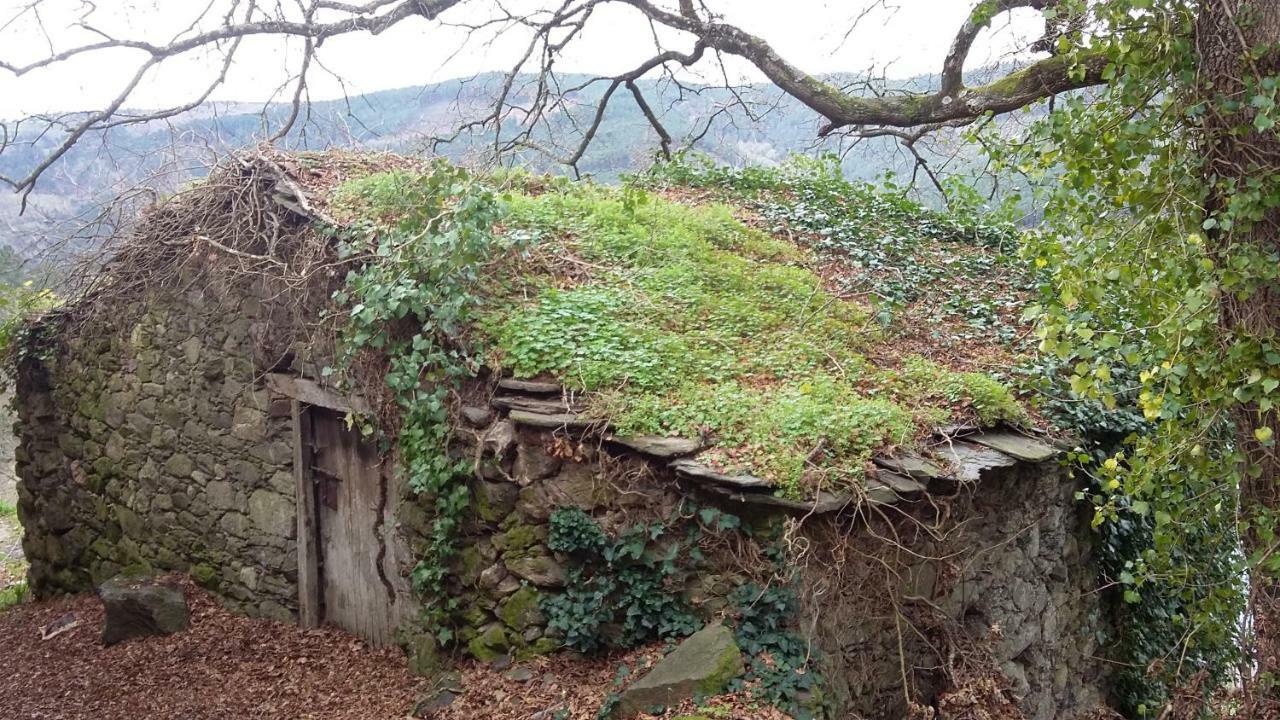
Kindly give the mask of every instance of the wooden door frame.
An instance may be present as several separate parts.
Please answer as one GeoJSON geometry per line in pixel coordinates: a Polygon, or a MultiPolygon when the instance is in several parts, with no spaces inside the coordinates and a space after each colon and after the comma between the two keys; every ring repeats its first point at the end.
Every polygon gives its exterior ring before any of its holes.
{"type": "Polygon", "coordinates": [[[347,398],[308,379],[280,373],[266,373],[265,382],[273,391],[290,399],[292,421],[293,467],[297,516],[298,608],[299,626],[306,628],[318,627],[323,619],[322,608],[323,586],[321,575],[320,541],[317,505],[317,484],[312,469],[311,408],[318,407],[343,413],[368,413],[369,405],[361,397],[347,398]]]}
{"type": "Polygon", "coordinates": [[[321,608],[322,585],[320,576],[319,533],[316,505],[316,485],[311,468],[312,459],[311,436],[311,405],[305,405],[297,399],[291,399],[294,450],[293,457],[297,514],[298,612],[299,625],[304,628],[318,627],[322,619],[321,608]]]}

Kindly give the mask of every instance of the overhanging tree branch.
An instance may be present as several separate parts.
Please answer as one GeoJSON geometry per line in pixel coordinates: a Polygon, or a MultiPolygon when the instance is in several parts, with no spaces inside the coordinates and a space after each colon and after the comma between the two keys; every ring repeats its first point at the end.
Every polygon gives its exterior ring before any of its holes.
{"type": "MultiPolygon", "coordinates": [[[[327,38],[356,33],[378,34],[409,19],[437,20],[444,11],[460,6],[489,9],[491,20],[449,25],[473,33],[529,32],[529,37],[483,116],[459,123],[453,138],[474,131],[491,133],[491,150],[497,156],[524,148],[536,148],[576,167],[596,137],[609,103],[624,86],[657,136],[662,152],[669,152],[673,138],[645,96],[640,80],[657,73],[683,93],[688,89],[674,72],[708,62],[720,65],[723,84],[739,107],[748,107],[723,69],[723,55],[746,59],[781,90],[824,118],[817,135],[820,139],[836,131],[863,133],[880,128],[924,128],[961,125],[985,116],[1006,113],[1065,92],[1103,83],[1103,55],[1074,45],[1069,53],[1047,57],[984,85],[965,87],[962,70],[976,41],[998,16],[1020,9],[1046,10],[1061,0],[978,0],[952,41],[940,71],[940,88],[932,93],[867,93],[856,87],[844,88],[804,71],[786,60],[765,40],[723,20],[699,0],[546,0],[544,7],[516,14],[499,3],[482,3],[478,0],[369,0],[363,3],[334,0],[297,0],[297,11],[286,12],[278,2],[271,13],[256,0],[235,0],[217,25],[201,28],[213,5],[205,8],[186,29],[167,41],[114,37],[90,26],[87,12],[78,25],[102,38],[25,63],[0,55],[0,71],[17,76],[107,50],[132,49],[145,55],[138,71],[102,110],[69,116],[64,138],[23,176],[0,178],[20,193],[30,193],[38,179],[88,133],[120,125],[167,118],[203,102],[226,75],[241,38],[269,36],[302,38],[305,48],[286,122],[272,137],[281,140],[298,119],[307,90],[306,73],[327,38]],[[561,83],[555,64],[580,37],[596,9],[609,4],[633,8],[649,26],[655,50],[650,58],[621,75],[596,77],[584,83],[561,83]],[[195,101],[148,113],[122,111],[150,70],[172,58],[213,48],[226,55],[222,72],[195,101]],[[575,105],[584,89],[597,82],[606,86],[589,118],[581,121],[575,105]],[[686,53],[664,47],[673,37],[662,29],[692,36],[695,49],[686,53]],[[566,144],[551,136],[567,129],[575,139],[566,144]]],[[[16,141],[10,125],[0,133],[11,148],[16,141]]]]}
{"type": "Polygon", "coordinates": [[[988,28],[995,17],[1018,8],[1030,8],[1041,10],[1056,4],[1057,0],[996,0],[996,2],[984,2],[974,9],[967,18],[955,37],[944,61],[941,73],[941,88],[939,92],[945,96],[955,96],[963,87],[963,68],[974,43],[981,31],[988,28]]]}
{"type": "MultiPolygon", "coordinates": [[[[1107,60],[1100,54],[1075,57],[1057,56],[1044,59],[992,83],[969,89],[961,87],[956,69],[952,92],[884,97],[853,96],[787,62],[763,39],[728,24],[701,20],[696,17],[668,12],[646,0],[622,0],[664,25],[693,34],[712,48],[737,55],[751,62],[775,84],[828,120],[820,131],[821,136],[846,126],[880,125],[908,127],[959,120],[974,120],[986,114],[1006,113],[1055,95],[1104,83],[1102,75],[1107,60]]],[[[947,60],[953,68],[960,68],[978,31],[990,24],[991,14],[982,20],[978,13],[989,12],[989,3],[981,3],[963,26],[947,60]]],[[[1053,4],[1056,0],[1001,0],[999,11],[1053,4]]]]}

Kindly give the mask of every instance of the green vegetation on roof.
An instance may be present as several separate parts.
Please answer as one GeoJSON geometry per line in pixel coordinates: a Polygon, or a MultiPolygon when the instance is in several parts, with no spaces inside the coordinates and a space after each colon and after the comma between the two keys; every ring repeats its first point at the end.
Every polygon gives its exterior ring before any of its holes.
{"type": "MultiPolygon", "coordinates": [[[[897,343],[884,314],[930,292],[919,279],[897,289],[898,302],[870,302],[845,282],[875,282],[872,274],[846,275],[850,257],[866,258],[941,243],[982,250],[1008,241],[1007,231],[968,226],[895,197],[886,197],[826,175],[755,170],[715,202],[678,202],[667,197],[674,177],[660,178],[667,192],[656,192],[655,174],[616,189],[517,176],[493,177],[514,188],[507,197],[500,238],[481,278],[468,340],[499,371],[520,377],[553,376],[572,389],[590,391],[589,413],[612,422],[621,433],[704,436],[716,445],[705,458],[726,470],[766,476],[792,495],[856,486],[875,452],[911,443],[936,425],[960,421],[1019,422],[1026,414],[1011,392],[986,373],[956,371],[897,343]],[[806,241],[813,228],[780,212],[805,202],[843,230],[806,241]],[[779,212],[765,223],[755,222],[761,197],[779,212]],[[871,247],[857,244],[878,228],[871,247]],[[840,242],[839,253],[822,243],[840,242]]],[[[412,217],[420,207],[439,208],[439,200],[411,197],[420,182],[384,174],[351,183],[338,195],[363,206],[367,218],[412,217]]],[[[980,252],[956,256],[990,263],[992,255],[980,252]]]]}

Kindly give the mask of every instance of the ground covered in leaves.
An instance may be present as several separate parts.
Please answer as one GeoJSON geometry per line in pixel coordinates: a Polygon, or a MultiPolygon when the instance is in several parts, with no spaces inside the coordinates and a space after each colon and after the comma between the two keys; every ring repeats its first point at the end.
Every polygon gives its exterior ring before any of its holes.
{"type": "Polygon", "coordinates": [[[191,608],[191,629],[172,636],[129,641],[105,649],[99,643],[103,609],[94,595],[16,606],[0,613],[0,633],[4,650],[0,655],[0,717],[39,720],[178,718],[405,718],[421,682],[409,673],[399,649],[373,650],[335,628],[305,631],[289,625],[232,615],[188,583],[186,590],[191,608]],[[72,615],[78,626],[42,641],[41,629],[72,615]]]}
{"type": "MultiPolygon", "coordinates": [[[[0,717],[30,720],[142,720],[182,718],[346,719],[375,720],[412,717],[418,703],[444,689],[451,702],[418,712],[420,717],[442,720],[594,720],[609,696],[640,676],[663,652],[652,646],[623,655],[586,659],[566,653],[516,665],[468,663],[442,680],[431,681],[411,675],[399,648],[375,649],[334,627],[308,631],[287,624],[235,615],[222,608],[191,583],[182,582],[192,611],[190,630],[172,636],[138,639],[105,648],[100,643],[102,604],[92,595],[42,602],[26,602],[0,611],[0,717]],[[42,640],[42,629],[73,623],[71,628],[42,640]],[[620,677],[618,670],[624,665],[632,669],[620,677]]],[[[751,699],[749,690],[696,705],[692,701],[653,718],[697,717],[754,720],[787,720],[786,716],[751,699]]]]}
{"type": "MultiPolygon", "coordinates": [[[[423,714],[435,720],[488,720],[492,719],[569,720],[597,720],[601,708],[613,694],[640,677],[662,656],[661,647],[650,646],[639,650],[588,659],[566,655],[535,658],[530,663],[509,667],[472,664],[461,673],[458,692],[451,703],[432,714],[423,714]]],[[[752,687],[739,692],[711,698],[699,703],[689,700],[658,715],[643,714],[637,720],[718,720],[790,720],[789,716],[754,699],[752,687]]]]}

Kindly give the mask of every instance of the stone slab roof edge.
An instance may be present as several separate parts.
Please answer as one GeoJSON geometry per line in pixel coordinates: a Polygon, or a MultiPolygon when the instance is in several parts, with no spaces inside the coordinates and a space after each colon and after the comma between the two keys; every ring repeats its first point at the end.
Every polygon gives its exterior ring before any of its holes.
{"type": "MultiPolygon", "coordinates": [[[[582,415],[583,402],[555,382],[504,378],[497,382],[499,394],[490,399],[490,406],[515,424],[547,430],[601,433],[604,440],[658,460],[665,460],[677,476],[725,499],[800,514],[835,513],[857,504],[853,495],[820,492],[816,497],[800,501],[774,496],[775,486],[767,480],[747,474],[729,474],[696,460],[696,454],[707,447],[701,439],[664,436],[623,436],[613,433],[609,423],[582,415]]],[[[936,429],[933,443],[924,449],[928,456],[911,450],[874,457],[877,472],[867,480],[863,500],[875,504],[888,504],[929,491],[930,482],[975,482],[988,470],[1049,462],[1063,455],[1063,443],[1040,431],[1011,427],[948,426],[936,429]]]]}

